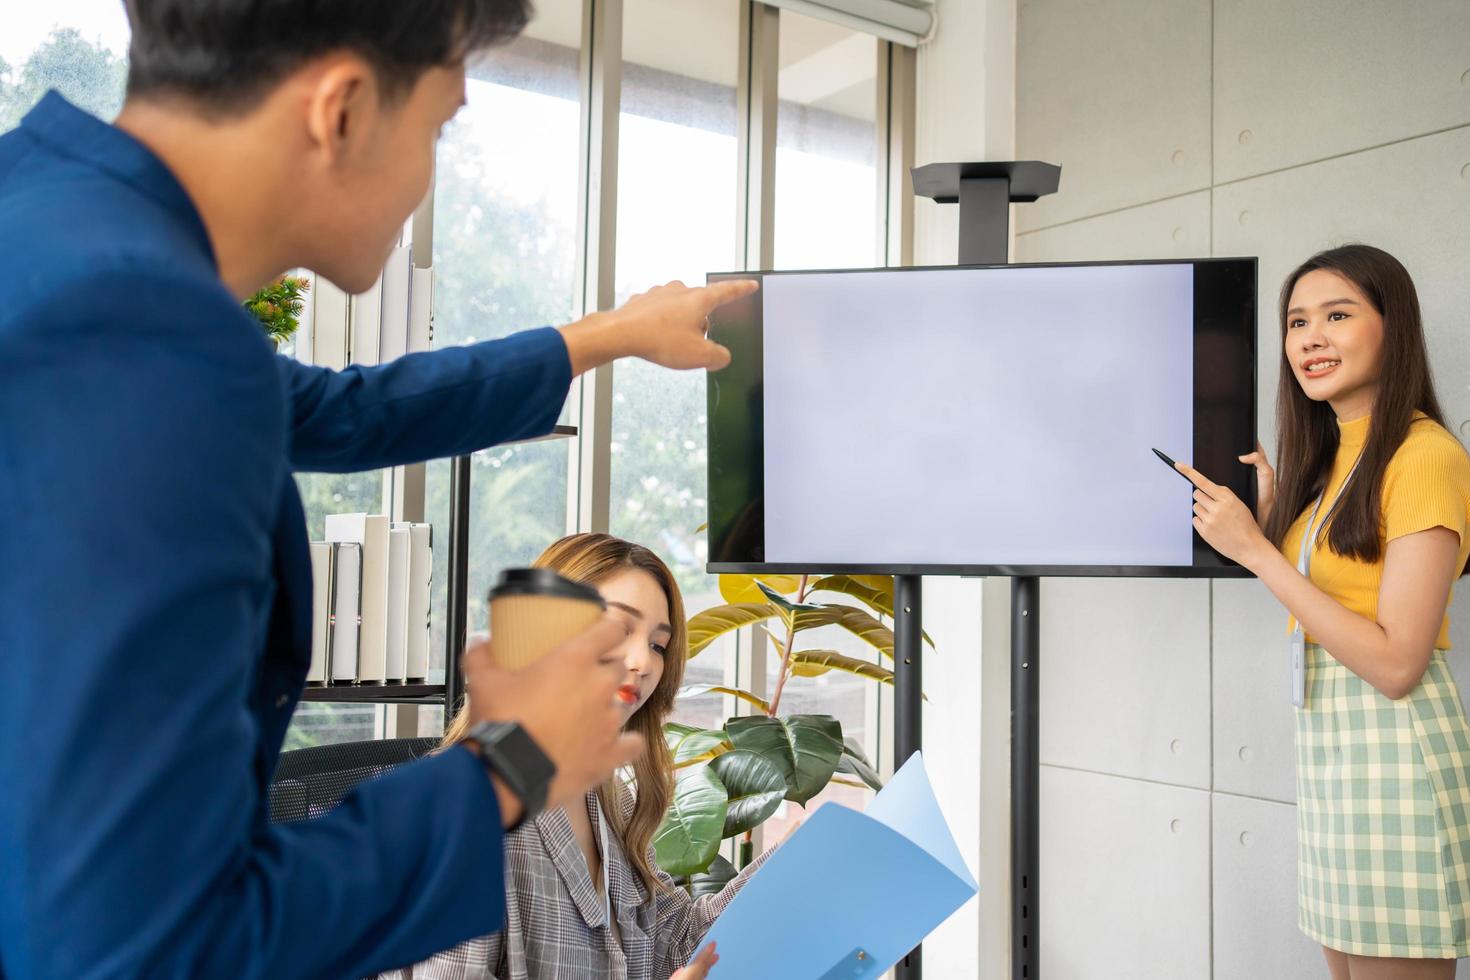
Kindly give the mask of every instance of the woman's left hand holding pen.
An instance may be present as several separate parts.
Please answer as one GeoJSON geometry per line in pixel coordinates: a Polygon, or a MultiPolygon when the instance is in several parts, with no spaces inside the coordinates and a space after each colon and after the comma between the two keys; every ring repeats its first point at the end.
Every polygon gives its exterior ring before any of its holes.
{"type": "Polygon", "coordinates": [[[1195,487],[1193,525],[1203,539],[1217,551],[1248,569],[1255,571],[1261,560],[1275,553],[1275,549],[1262,533],[1255,516],[1246,505],[1228,488],[1214,483],[1185,463],[1175,463],[1176,469],[1188,478],[1195,487]]]}
{"type": "Polygon", "coordinates": [[[1264,528],[1270,514],[1274,502],[1275,486],[1275,474],[1263,449],[1258,441],[1254,452],[1240,457],[1240,461],[1254,468],[1257,482],[1257,511],[1256,516],[1258,525],[1264,528]]]}

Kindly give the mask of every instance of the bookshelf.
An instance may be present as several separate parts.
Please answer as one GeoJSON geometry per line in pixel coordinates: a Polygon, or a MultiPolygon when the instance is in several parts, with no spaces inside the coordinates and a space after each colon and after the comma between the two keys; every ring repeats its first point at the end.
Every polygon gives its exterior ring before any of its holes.
{"type": "MultiPolygon", "coordinates": [[[[303,702],[371,704],[444,705],[446,725],[463,697],[464,681],[459,665],[466,639],[469,602],[468,572],[471,477],[471,456],[465,455],[451,460],[450,515],[447,533],[449,552],[448,556],[445,659],[446,675],[444,684],[336,684],[307,686],[299,699],[303,702]]],[[[575,425],[556,425],[551,432],[541,436],[502,444],[509,445],[573,438],[579,433],[575,425]]]]}

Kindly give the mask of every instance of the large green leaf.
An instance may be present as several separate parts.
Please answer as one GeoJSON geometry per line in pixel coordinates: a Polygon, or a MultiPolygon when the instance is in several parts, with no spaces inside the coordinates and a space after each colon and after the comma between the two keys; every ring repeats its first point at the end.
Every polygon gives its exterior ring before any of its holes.
{"type": "Polygon", "coordinates": [[[768,601],[788,613],[803,610],[814,610],[823,608],[822,604],[792,601],[787,599],[777,591],[773,589],[761,581],[756,581],[756,586],[768,601]]]}
{"type": "Polygon", "coordinates": [[[894,637],[892,631],[871,615],[859,609],[848,607],[835,607],[842,611],[836,619],[836,623],[868,643],[885,656],[892,659],[894,650],[894,637]]]}
{"type": "Polygon", "coordinates": [[[700,696],[710,693],[719,693],[733,696],[746,702],[763,712],[769,712],[769,705],[767,701],[745,690],[719,685],[689,685],[679,689],[676,695],[676,699],[686,699],[700,696]]]}
{"type": "Polygon", "coordinates": [[[696,729],[687,734],[671,747],[675,765],[683,766],[702,761],[707,761],[724,751],[728,751],[731,747],[723,730],[714,730],[696,729]]]}
{"type": "Polygon", "coordinates": [[[712,760],[709,765],[727,789],[728,807],[723,832],[725,838],[744,833],[761,824],[779,808],[786,794],[787,786],[783,772],[765,758],[753,752],[738,749],[723,754],[712,760]]]}
{"type": "Polygon", "coordinates": [[[736,749],[754,752],[775,765],[787,783],[786,798],[802,805],[822,790],[832,776],[842,752],[841,724],[834,718],[826,715],[794,715],[788,718],[750,717],[733,718],[726,721],[725,729],[736,749]]]}
{"type": "Polygon", "coordinates": [[[706,872],[693,875],[688,881],[689,892],[694,899],[717,894],[739,874],[736,868],[721,855],[717,855],[706,872]]]}
{"type": "Polygon", "coordinates": [[[869,661],[844,655],[832,650],[795,651],[791,657],[791,673],[795,676],[810,677],[819,676],[835,669],[865,677],[889,684],[893,684],[893,671],[869,661]]]}
{"type": "Polygon", "coordinates": [[[828,605],[817,609],[797,611],[794,615],[795,628],[798,632],[837,624],[860,638],[891,659],[893,655],[894,639],[892,631],[881,623],[872,615],[858,608],[840,605],[828,605]]]}
{"type": "MultiPolygon", "coordinates": [[[[891,617],[894,615],[894,601],[891,578],[884,576],[833,575],[819,579],[811,586],[811,592],[824,591],[835,592],[852,596],[861,600],[879,614],[891,617]],[[883,588],[874,588],[871,583],[874,579],[883,584],[883,588]]],[[[933,648],[934,642],[927,632],[923,632],[923,638],[933,648]]]]}
{"type": "Polygon", "coordinates": [[[874,611],[891,617],[893,613],[893,596],[891,579],[883,589],[877,589],[851,575],[834,575],[817,579],[811,586],[810,592],[824,591],[841,593],[858,598],[871,607],[874,611]]]}
{"type": "Polygon", "coordinates": [[[842,739],[842,756],[836,764],[836,770],[849,776],[856,776],[869,786],[869,789],[883,789],[883,778],[868,760],[862,746],[852,739],[842,739]]]}
{"type": "Polygon", "coordinates": [[[663,729],[665,741],[671,752],[681,740],[688,735],[703,730],[698,727],[674,722],[665,722],[663,729]]]}
{"type": "Polygon", "coordinates": [[[687,627],[689,651],[688,656],[692,658],[701,652],[719,637],[740,628],[778,615],[779,610],[766,603],[739,603],[720,606],[698,613],[688,621],[687,627]]]}
{"type": "Polygon", "coordinates": [[[797,591],[800,585],[800,576],[788,575],[764,575],[760,576],[731,574],[723,574],[717,577],[721,596],[729,603],[763,603],[767,594],[759,587],[763,584],[783,595],[797,591]]]}
{"type": "Polygon", "coordinates": [[[727,811],[727,793],[719,778],[706,766],[684,775],[677,781],[669,809],[654,839],[657,864],[670,875],[688,875],[706,870],[718,850],[727,811]]]}

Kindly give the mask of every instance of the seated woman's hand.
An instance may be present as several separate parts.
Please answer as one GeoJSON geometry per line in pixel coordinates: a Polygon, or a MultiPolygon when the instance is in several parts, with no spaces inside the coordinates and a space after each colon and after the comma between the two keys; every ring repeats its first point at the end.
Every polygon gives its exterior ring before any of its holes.
{"type": "Polygon", "coordinates": [[[719,958],[715,951],[715,944],[709,943],[701,950],[688,965],[674,973],[671,980],[706,980],[713,965],[718,962],[719,958]]]}

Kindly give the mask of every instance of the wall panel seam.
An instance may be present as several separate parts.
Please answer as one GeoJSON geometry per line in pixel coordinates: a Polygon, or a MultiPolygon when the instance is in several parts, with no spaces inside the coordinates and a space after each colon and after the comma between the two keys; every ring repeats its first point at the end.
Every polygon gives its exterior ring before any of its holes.
{"type": "Polygon", "coordinates": [[[1039,764],[1044,768],[1095,775],[1172,788],[1188,790],[1207,794],[1213,791],[1208,786],[1202,786],[1184,783],[1178,783],[1138,776],[1055,763],[1043,762],[1039,764]]]}
{"type": "Polygon", "coordinates": [[[1055,223],[1017,232],[1018,238],[1071,225],[1077,224],[1097,218],[1109,216],[1203,193],[1208,193],[1212,187],[1208,185],[1204,185],[1186,191],[1107,210],[1097,212],[1055,223]]]}
{"type": "Polygon", "coordinates": [[[1272,804],[1295,809],[1297,805],[1293,802],[1289,802],[1274,798],[1265,797],[1248,794],[1216,789],[1211,791],[1212,795],[1256,802],[1272,804]]]}
{"type": "MultiPolygon", "coordinates": [[[[1276,175],[1424,139],[1431,138],[1470,128],[1470,121],[1399,139],[1376,144],[1246,176],[1204,185],[1184,191],[1119,207],[1091,213],[1074,218],[1017,232],[1017,237],[1021,238],[1047,231],[1179,199],[1185,197],[1276,175]]],[[[1213,216],[1212,212],[1210,230],[1213,237],[1213,216]]]]}
{"type": "Polygon", "coordinates": [[[1211,186],[1215,188],[1226,187],[1309,167],[1420,140],[1432,138],[1461,130],[1470,130],[1470,120],[1438,129],[1362,147],[1290,165],[1215,183],[1211,186]]]}

